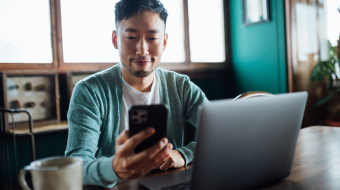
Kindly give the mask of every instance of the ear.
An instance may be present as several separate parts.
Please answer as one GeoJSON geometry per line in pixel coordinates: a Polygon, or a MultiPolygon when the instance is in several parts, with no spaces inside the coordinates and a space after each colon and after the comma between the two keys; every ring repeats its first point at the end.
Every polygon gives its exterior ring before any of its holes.
{"type": "Polygon", "coordinates": [[[116,48],[114,49],[118,49],[117,36],[117,32],[114,30],[113,29],[112,36],[112,40],[113,46],[116,48]]]}
{"type": "Polygon", "coordinates": [[[167,45],[168,39],[168,34],[167,32],[164,36],[164,38],[163,51],[164,51],[167,45]]]}

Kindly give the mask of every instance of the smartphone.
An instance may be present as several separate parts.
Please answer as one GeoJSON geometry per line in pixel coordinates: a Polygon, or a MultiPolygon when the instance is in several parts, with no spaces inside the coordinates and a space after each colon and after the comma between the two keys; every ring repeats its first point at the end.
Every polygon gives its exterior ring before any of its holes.
{"type": "Polygon", "coordinates": [[[167,136],[168,110],[166,106],[162,104],[157,105],[140,105],[132,106],[129,111],[129,138],[136,134],[149,127],[153,127],[155,129],[155,133],[150,137],[139,144],[134,150],[135,153],[138,153],[150,147],[161,140],[162,138],[167,136]]]}

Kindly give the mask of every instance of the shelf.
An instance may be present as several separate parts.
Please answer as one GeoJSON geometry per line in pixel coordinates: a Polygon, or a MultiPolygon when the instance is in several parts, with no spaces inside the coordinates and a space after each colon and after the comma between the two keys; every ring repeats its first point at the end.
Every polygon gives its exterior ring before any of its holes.
{"type": "MultiPolygon", "coordinates": [[[[66,121],[62,121],[62,122],[55,124],[45,125],[37,127],[34,127],[33,125],[33,133],[35,134],[51,132],[61,131],[68,130],[68,122],[66,121]]],[[[15,131],[14,129],[16,135],[25,135],[29,134],[29,130],[27,127],[23,128],[17,127],[19,128],[15,128],[15,131]]],[[[13,130],[11,129],[9,129],[5,132],[12,134],[13,134],[13,130]]]]}

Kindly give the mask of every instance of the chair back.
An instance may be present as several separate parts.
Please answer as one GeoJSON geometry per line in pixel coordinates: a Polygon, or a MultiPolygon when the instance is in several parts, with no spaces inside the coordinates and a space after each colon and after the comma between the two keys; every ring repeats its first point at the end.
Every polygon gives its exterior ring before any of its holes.
{"type": "Polygon", "coordinates": [[[246,99],[255,97],[268,96],[274,96],[273,94],[263,91],[249,91],[251,92],[247,92],[239,95],[233,99],[233,101],[238,100],[246,99]]]}

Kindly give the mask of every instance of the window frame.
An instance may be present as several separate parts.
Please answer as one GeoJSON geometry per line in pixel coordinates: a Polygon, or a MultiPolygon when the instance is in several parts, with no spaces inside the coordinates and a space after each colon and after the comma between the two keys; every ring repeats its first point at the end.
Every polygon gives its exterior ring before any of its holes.
{"type": "MultiPolygon", "coordinates": [[[[60,0],[50,0],[51,33],[53,62],[51,63],[0,63],[0,70],[56,70],[60,73],[65,73],[70,70],[72,71],[94,69],[100,70],[108,68],[118,63],[119,62],[105,63],[97,63],[93,62],[89,63],[65,63],[63,59],[62,29],[61,22],[61,17],[60,0]]],[[[188,0],[183,0],[184,21],[185,43],[184,41],[185,51],[185,61],[180,63],[170,63],[172,62],[161,63],[160,65],[167,69],[190,75],[212,75],[208,73],[219,74],[224,74],[231,66],[230,34],[229,13],[229,0],[223,0],[225,39],[225,54],[226,60],[223,62],[214,63],[204,62],[199,63],[190,61],[190,46],[189,25],[188,4],[188,0]]]]}

